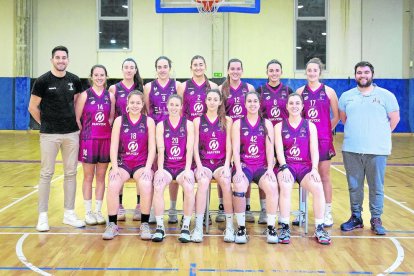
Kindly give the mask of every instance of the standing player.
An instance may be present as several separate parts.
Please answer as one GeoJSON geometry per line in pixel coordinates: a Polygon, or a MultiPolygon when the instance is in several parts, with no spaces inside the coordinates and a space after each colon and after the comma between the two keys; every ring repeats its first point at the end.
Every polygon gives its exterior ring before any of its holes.
{"type": "MultiPolygon", "coordinates": [[[[253,91],[254,87],[250,84],[241,81],[241,77],[243,73],[243,66],[241,60],[234,58],[228,61],[227,70],[227,77],[223,84],[219,86],[219,88],[223,95],[225,105],[226,115],[232,118],[233,122],[234,121],[241,118],[245,116],[247,112],[244,101],[245,95],[248,91],[253,91]]],[[[223,197],[221,189],[219,185],[218,190],[219,203],[218,214],[216,218],[216,222],[224,222],[225,218],[223,202],[223,197]]],[[[250,196],[251,186],[249,185],[248,191],[246,195],[246,222],[254,222],[254,218],[253,214],[250,210],[250,196]]]]}
{"type": "MultiPolygon", "coordinates": [[[[332,157],[336,155],[333,143],[333,137],[332,132],[339,120],[338,98],[334,90],[320,82],[320,78],[323,68],[323,64],[319,58],[312,58],[306,65],[306,73],[308,84],[297,89],[296,92],[303,96],[304,104],[304,118],[309,120],[314,123],[317,129],[319,153],[319,163],[318,168],[322,181],[326,203],[324,219],[324,226],[329,227],[333,226],[332,207],[332,185],[330,177],[330,166],[332,157]]],[[[300,220],[296,220],[293,224],[298,225],[300,220]]]]}
{"type": "MultiPolygon", "coordinates": [[[[115,84],[110,86],[109,91],[115,95],[115,118],[119,116],[123,115],[127,113],[126,106],[127,108],[127,97],[131,91],[135,90],[143,91],[143,81],[140,75],[137,64],[134,59],[128,58],[123,61],[122,66],[123,80],[115,84]]],[[[125,221],[126,219],[125,214],[126,212],[122,204],[123,200],[123,194],[122,189],[119,196],[120,207],[119,205],[118,220],[121,221],[125,221]]],[[[137,190],[137,203],[136,207],[134,211],[133,220],[137,221],[141,219],[140,198],[139,190],[137,190]]]]}
{"type": "Polygon", "coordinates": [[[56,159],[60,148],[62,153],[64,176],[64,210],[63,223],[76,227],[81,227],[85,226],[84,221],[80,220],[74,211],[75,206],[77,163],[77,159],[79,147],[79,130],[76,120],[74,104],[78,95],[82,90],[80,79],[75,75],[66,71],[67,66],[69,61],[68,56],[68,49],[63,46],[57,46],[52,51],[52,55],[51,60],[52,66],[51,70],[38,78],[35,82],[32,90],[29,105],[29,112],[40,126],[41,171],[40,172],[38,209],[39,213],[38,222],[36,228],[37,231],[49,231],[48,216],[48,206],[51,180],[54,174],[56,159]]]}
{"type": "Polygon", "coordinates": [[[110,148],[111,126],[113,122],[115,101],[114,95],[110,93],[106,90],[107,71],[103,65],[94,65],[91,70],[91,75],[92,87],[81,93],[76,104],[76,120],[81,131],[80,136],[79,156],[78,160],[82,162],[84,175],[83,184],[83,192],[85,211],[85,221],[87,225],[104,224],[106,222],[101,212],[102,203],[105,190],[105,179],[106,173],[110,159],[110,148]],[[95,212],[92,211],[92,183],[96,172],[95,207],[95,212]]]}
{"type": "Polygon", "coordinates": [[[143,114],[144,106],[144,97],[142,92],[138,91],[132,91],[127,98],[127,109],[128,113],[116,118],[112,130],[110,155],[112,167],[109,176],[109,182],[107,196],[108,213],[109,221],[106,229],[103,235],[103,239],[107,240],[112,239],[118,234],[117,216],[119,205],[119,195],[123,185],[128,179],[133,178],[142,194],[142,211],[140,231],[141,240],[147,240],[151,239],[151,235],[148,222],[152,196],[152,183],[153,173],[151,169],[155,156],[155,125],[153,119],[143,114]]]}
{"type": "Polygon", "coordinates": [[[319,160],[317,130],[314,124],[308,120],[302,118],[301,114],[304,106],[302,98],[299,94],[293,93],[288,96],[288,101],[287,108],[290,116],[275,126],[275,145],[277,154],[277,158],[280,165],[278,169],[278,180],[280,191],[280,198],[279,203],[281,215],[280,220],[282,228],[279,235],[279,239],[280,243],[288,244],[290,241],[290,234],[289,221],[291,202],[291,194],[294,182],[297,181],[301,186],[312,194],[315,220],[315,236],[320,244],[330,244],[331,241],[329,235],[324,229],[324,212],[325,202],[322,184],[318,171],[318,166],[319,160]]]}
{"type": "Polygon", "coordinates": [[[224,192],[224,206],[226,223],[226,227],[224,239],[225,242],[234,242],[233,213],[232,198],[230,165],[232,153],[231,152],[231,133],[232,119],[226,116],[223,101],[223,97],[220,91],[216,89],[212,89],[207,91],[206,103],[208,112],[200,117],[195,118],[193,122],[195,131],[194,144],[194,159],[197,167],[195,171],[198,186],[196,196],[196,224],[191,237],[192,242],[202,242],[203,238],[203,222],[207,195],[210,183],[213,177],[224,192]]]}
{"type": "Polygon", "coordinates": [[[273,171],[274,163],[274,141],[273,128],[270,121],[259,116],[260,103],[259,102],[259,96],[256,91],[251,91],[246,94],[245,101],[247,112],[247,116],[234,122],[232,129],[232,140],[234,167],[233,176],[233,204],[236,216],[238,227],[235,239],[235,243],[247,243],[247,234],[245,224],[245,207],[246,203],[245,196],[248,187],[251,182],[256,182],[265,193],[267,199],[266,203],[267,219],[267,243],[277,243],[278,239],[275,227],[276,216],[278,200],[278,189],[275,175],[273,171]]]}
{"type": "MultiPolygon", "coordinates": [[[[172,61],[167,57],[161,56],[155,60],[155,66],[157,75],[157,79],[149,83],[144,86],[144,93],[147,110],[147,114],[153,118],[156,124],[168,118],[167,101],[170,95],[177,94],[178,87],[181,83],[171,78],[170,76],[172,61]]],[[[170,199],[170,206],[168,223],[178,223],[176,205],[177,191],[178,187],[176,183],[169,186],[171,188],[170,195],[174,195],[170,199]]],[[[153,211],[151,211],[150,223],[152,221],[153,215],[153,211]]]]}
{"type": "Polygon", "coordinates": [[[154,206],[157,225],[157,229],[152,239],[155,242],[161,242],[165,236],[165,229],[163,219],[164,209],[164,193],[165,187],[175,180],[182,186],[184,193],[184,214],[183,223],[179,240],[184,243],[190,242],[190,234],[189,227],[194,205],[194,175],[191,169],[193,156],[194,136],[194,128],[192,122],[181,116],[182,104],[182,100],[180,96],[174,94],[169,97],[167,104],[169,117],[162,122],[158,123],[156,130],[156,137],[158,153],[158,169],[154,178],[154,206]]]}

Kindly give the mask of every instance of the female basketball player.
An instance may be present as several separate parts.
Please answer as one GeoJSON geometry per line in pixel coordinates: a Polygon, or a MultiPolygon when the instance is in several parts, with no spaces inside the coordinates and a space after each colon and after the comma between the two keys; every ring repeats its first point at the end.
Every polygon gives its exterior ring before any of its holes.
{"type": "MultiPolygon", "coordinates": [[[[139,72],[137,64],[134,59],[128,58],[123,61],[122,66],[123,80],[115,84],[110,86],[109,91],[115,95],[115,118],[124,114],[126,114],[127,98],[130,92],[134,90],[143,91],[143,82],[139,72]]],[[[122,189],[119,196],[120,206],[119,205],[118,220],[121,221],[126,221],[125,213],[126,213],[122,203],[123,199],[123,194],[122,189]]],[[[137,189],[137,203],[136,207],[134,211],[133,220],[137,221],[141,219],[140,198],[139,192],[137,189]]]]}
{"type": "MultiPolygon", "coordinates": [[[[225,105],[226,115],[231,117],[234,121],[241,118],[245,116],[247,112],[245,106],[244,99],[245,95],[248,91],[252,91],[255,89],[251,84],[241,81],[241,77],[243,73],[243,66],[241,60],[235,58],[228,61],[227,70],[227,77],[223,84],[218,87],[223,94],[225,105]]],[[[222,190],[221,190],[220,185],[217,190],[219,198],[219,210],[218,215],[216,218],[216,222],[221,222],[225,221],[222,190]]],[[[246,207],[246,222],[254,222],[254,218],[253,214],[250,210],[250,185],[246,197],[247,204],[246,207]]]]}
{"type": "Polygon", "coordinates": [[[182,104],[182,98],[176,94],[171,94],[167,102],[167,108],[170,116],[165,120],[157,124],[156,133],[156,137],[158,153],[158,169],[154,178],[154,206],[157,225],[157,229],[152,239],[155,242],[161,242],[165,236],[165,231],[163,219],[164,209],[164,193],[165,187],[175,180],[182,186],[184,193],[184,214],[183,223],[179,240],[184,243],[190,242],[190,234],[189,227],[194,205],[194,175],[191,168],[193,157],[194,135],[194,127],[192,122],[181,116],[182,104]]]}
{"type": "Polygon", "coordinates": [[[197,180],[196,207],[196,220],[195,227],[191,236],[192,242],[202,242],[203,238],[203,223],[207,194],[211,180],[215,179],[224,192],[224,206],[226,223],[226,227],[224,239],[225,242],[234,242],[233,214],[230,165],[231,159],[231,133],[232,119],[226,116],[223,101],[223,97],[220,91],[216,89],[211,89],[207,91],[206,102],[207,112],[200,117],[195,118],[193,122],[195,131],[194,142],[194,158],[196,165],[195,175],[197,180]]]}
{"type": "Polygon", "coordinates": [[[304,117],[314,123],[317,129],[319,153],[319,163],[318,167],[323,185],[326,203],[324,219],[324,224],[327,228],[333,225],[333,218],[331,213],[332,195],[332,185],[330,177],[330,170],[331,158],[335,156],[335,150],[333,144],[333,137],[332,132],[339,120],[338,98],[334,90],[320,82],[320,78],[323,68],[323,64],[319,58],[312,58],[306,65],[306,69],[307,85],[301,87],[296,90],[297,93],[301,94],[304,101],[304,117]]]}
{"type": "Polygon", "coordinates": [[[142,194],[142,212],[140,232],[141,239],[146,240],[152,239],[148,223],[152,196],[152,183],[153,173],[151,169],[155,156],[155,125],[153,119],[143,114],[144,106],[144,97],[142,92],[138,91],[132,91],[127,98],[127,114],[117,117],[114,122],[111,139],[111,161],[112,167],[109,176],[109,182],[107,195],[107,199],[109,222],[102,239],[112,239],[118,234],[117,219],[117,214],[119,206],[119,195],[123,185],[128,179],[133,178],[142,194]]]}
{"type": "Polygon", "coordinates": [[[272,125],[270,121],[259,116],[259,111],[260,107],[259,96],[256,91],[251,91],[246,94],[245,101],[247,112],[246,116],[234,122],[232,129],[232,140],[234,165],[233,176],[233,204],[238,225],[238,229],[235,239],[236,243],[247,243],[247,235],[245,225],[245,207],[246,203],[245,196],[248,186],[252,182],[256,182],[265,193],[267,199],[266,203],[267,219],[267,243],[277,243],[278,239],[275,227],[276,214],[278,201],[278,189],[275,175],[273,171],[274,163],[274,145],[273,141],[274,137],[272,125]]]}
{"type": "MultiPolygon", "coordinates": [[[[181,83],[171,78],[170,76],[172,61],[167,57],[161,56],[155,60],[155,66],[157,77],[154,81],[147,83],[144,87],[145,102],[147,109],[147,114],[153,118],[156,124],[164,120],[168,117],[167,100],[170,95],[178,93],[177,92],[178,87],[181,83]]],[[[170,189],[170,206],[168,223],[178,223],[176,205],[178,185],[175,183],[168,186],[170,189]]],[[[152,212],[150,216],[154,216],[152,212]]]]}
{"type": "Polygon", "coordinates": [[[286,244],[290,242],[290,236],[289,221],[291,201],[291,193],[294,182],[297,181],[301,186],[312,194],[315,220],[315,236],[320,244],[330,244],[331,241],[329,235],[324,229],[324,213],[325,201],[322,184],[318,170],[319,159],[317,130],[315,124],[301,116],[304,106],[302,98],[299,94],[293,93],[288,96],[287,108],[290,116],[275,126],[275,146],[277,154],[277,158],[280,165],[277,171],[278,180],[280,192],[280,199],[279,203],[281,215],[280,220],[282,228],[279,234],[279,242],[286,244]]]}
{"type": "Polygon", "coordinates": [[[83,184],[83,192],[85,211],[85,221],[87,225],[105,224],[105,219],[102,214],[101,210],[105,189],[105,178],[108,165],[110,161],[110,148],[111,126],[113,122],[115,101],[114,95],[110,93],[106,89],[107,71],[105,67],[101,65],[94,65],[91,70],[90,76],[92,84],[92,87],[81,93],[76,104],[76,118],[80,131],[80,147],[78,160],[82,163],[84,175],[83,184]],[[96,171],[95,208],[95,212],[92,211],[92,183],[96,171]]]}

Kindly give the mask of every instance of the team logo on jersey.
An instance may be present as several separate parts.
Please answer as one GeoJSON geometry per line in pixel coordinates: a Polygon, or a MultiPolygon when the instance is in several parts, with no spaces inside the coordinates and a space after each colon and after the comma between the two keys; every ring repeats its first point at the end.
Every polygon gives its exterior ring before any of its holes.
{"type": "Polygon", "coordinates": [[[296,157],[300,155],[300,149],[297,147],[296,146],[292,147],[289,151],[290,155],[294,157],[296,157]]]}
{"type": "Polygon", "coordinates": [[[242,112],[242,107],[239,105],[235,105],[233,108],[233,113],[236,115],[240,115],[242,112]]]}
{"type": "Polygon", "coordinates": [[[180,151],[181,152],[179,147],[177,146],[173,146],[170,151],[171,155],[175,157],[177,157],[180,155],[180,151]]]}
{"type": "MultiPolygon", "coordinates": [[[[193,90],[188,93],[191,95],[195,94],[194,93],[194,90],[193,90]]],[[[189,88],[189,90],[190,90],[190,89],[189,88]]]]}
{"type": "Polygon", "coordinates": [[[259,126],[259,131],[262,132],[264,131],[264,127],[263,126],[259,126]]]}
{"type": "Polygon", "coordinates": [[[170,134],[168,131],[165,135],[166,138],[169,138],[170,134]]]}
{"type": "Polygon", "coordinates": [[[124,131],[124,133],[128,133],[129,132],[129,128],[125,128],[124,131]]]}
{"type": "Polygon", "coordinates": [[[86,157],[87,155],[87,149],[83,149],[83,156],[86,157]]]}
{"type": "Polygon", "coordinates": [[[310,108],[312,109],[309,109],[307,113],[309,118],[314,119],[318,117],[318,111],[314,108],[310,108]]]}
{"type": "Polygon", "coordinates": [[[270,112],[272,117],[276,118],[280,116],[280,109],[278,107],[274,107],[270,110],[272,111],[270,112]]]}
{"type": "Polygon", "coordinates": [[[269,100],[271,98],[270,95],[266,97],[266,100],[269,100]]]}
{"type": "Polygon", "coordinates": [[[202,103],[196,103],[194,106],[194,111],[198,113],[201,113],[202,112],[204,108],[202,103]]]}
{"type": "Polygon", "coordinates": [[[126,95],[123,93],[119,95],[119,97],[124,98],[126,95]]]}
{"type": "Polygon", "coordinates": [[[257,145],[250,145],[248,149],[249,154],[252,155],[257,155],[259,150],[258,149],[257,145]]]}
{"type": "Polygon", "coordinates": [[[204,132],[208,132],[208,130],[210,129],[206,128],[205,127],[204,132]]]}
{"type": "Polygon", "coordinates": [[[138,149],[138,144],[134,141],[132,141],[128,143],[128,150],[131,152],[136,152],[138,149]]]}
{"type": "Polygon", "coordinates": [[[308,98],[310,97],[306,96],[305,95],[304,100],[308,100],[308,98]]]}
{"type": "Polygon", "coordinates": [[[159,94],[159,92],[157,91],[153,94],[156,96],[160,95],[159,94]]]}
{"type": "Polygon", "coordinates": [[[285,135],[285,139],[289,139],[290,138],[290,134],[289,133],[285,135]]]}
{"type": "Polygon", "coordinates": [[[209,142],[209,148],[212,150],[217,150],[219,146],[219,144],[217,140],[213,140],[209,142]]]}
{"type": "Polygon", "coordinates": [[[71,91],[75,90],[73,88],[73,83],[68,83],[69,89],[67,90],[71,91]]]}
{"type": "Polygon", "coordinates": [[[101,112],[97,112],[99,113],[96,113],[95,117],[95,121],[99,123],[102,123],[104,121],[105,117],[103,113],[101,112]]]}

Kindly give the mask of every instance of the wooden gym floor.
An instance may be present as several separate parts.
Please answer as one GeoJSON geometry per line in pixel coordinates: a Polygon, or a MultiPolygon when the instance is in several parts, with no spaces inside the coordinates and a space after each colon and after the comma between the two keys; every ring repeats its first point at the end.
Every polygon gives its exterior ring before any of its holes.
{"type": "MultiPolygon", "coordinates": [[[[38,132],[24,132],[2,131],[0,135],[0,222],[0,275],[31,275],[35,274],[78,275],[124,275],[128,274],[202,275],[220,274],[225,275],[246,274],[250,275],[285,274],[360,275],[384,274],[414,275],[414,136],[410,134],[393,135],[394,150],[388,161],[385,188],[385,204],[383,222],[387,232],[387,236],[374,236],[369,228],[369,213],[367,189],[365,195],[363,218],[365,222],[365,228],[346,233],[339,231],[339,225],[350,217],[349,198],[340,149],[342,134],[337,134],[335,143],[338,154],[334,159],[331,172],[334,189],[333,211],[335,224],[329,231],[332,237],[332,244],[328,246],[319,245],[313,237],[313,215],[311,207],[309,233],[305,236],[303,228],[292,227],[292,240],[290,245],[268,245],[263,234],[266,226],[255,224],[248,224],[250,239],[247,245],[227,244],[223,242],[224,223],[212,225],[202,244],[181,244],[177,241],[178,225],[166,224],[168,235],[163,243],[144,242],[138,237],[139,222],[132,222],[132,214],[136,199],[134,184],[127,183],[124,193],[124,206],[128,209],[127,221],[120,223],[121,235],[110,241],[103,241],[101,236],[105,226],[91,226],[81,229],[75,229],[63,224],[62,163],[58,162],[52,183],[49,208],[50,232],[38,233],[35,229],[37,218],[37,185],[39,177],[40,162],[38,138],[38,132]]],[[[79,164],[76,210],[82,218],[84,212],[81,189],[82,169],[79,164]]],[[[259,211],[257,185],[252,188],[252,210],[259,211]]],[[[216,185],[212,186],[211,209],[217,209],[216,185]]],[[[297,185],[293,194],[293,206],[298,206],[297,185]]],[[[182,209],[181,196],[177,208],[182,209]]],[[[106,215],[106,203],[102,211],[106,215]]]]}

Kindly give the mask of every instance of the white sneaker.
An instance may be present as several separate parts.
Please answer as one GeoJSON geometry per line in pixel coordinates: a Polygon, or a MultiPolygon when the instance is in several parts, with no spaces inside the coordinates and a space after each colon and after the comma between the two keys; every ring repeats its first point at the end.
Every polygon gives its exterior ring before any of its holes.
{"type": "Polygon", "coordinates": [[[202,227],[201,230],[199,227],[195,227],[193,230],[193,231],[191,235],[191,241],[197,243],[201,243],[203,240],[203,231],[202,227]]]}
{"type": "Polygon", "coordinates": [[[265,232],[266,232],[267,242],[267,243],[272,244],[277,244],[278,242],[278,238],[277,233],[275,227],[270,228],[272,229],[267,228],[265,232]]]}
{"type": "Polygon", "coordinates": [[[135,210],[134,209],[133,221],[141,221],[141,211],[140,204],[137,204],[135,210]]]}
{"type": "Polygon", "coordinates": [[[119,235],[119,229],[117,225],[115,223],[111,222],[110,222],[106,228],[104,234],[103,232],[102,238],[105,240],[112,240],[115,236],[119,235]]]}
{"type": "Polygon", "coordinates": [[[324,227],[332,227],[333,225],[333,217],[331,212],[326,212],[324,218],[324,227]]]}
{"type": "Polygon", "coordinates": [[[235,235],[234,228],[231,228],[229,227],[225,229],[224,234],[224,241],[228,243],[231,243],[235,241],[235,235]]]}
{"type": "Polygon", "coordinates": [[[149,224],[156,224],[156,220],[154,212],[154,210],[152,207],[150,211],[149,224]]]}
{"type": "Polygon", "coordinates": [[[64,213],[63,223],[75,227],[79,228],[85,226],[85,222],[77,217],[76,212],[75,214],[74,210],[65,210],[64,213]]]}
{"type": "Polygon", "coordinates": [[[41,232],[45,232],[50,230],[48,222],[48,216],[47,212],[41,212],[39,213],[38,222],[36,228],[37,231],[41,232]]]}
{"type": "Polygon", "coordinates": [[[169,219],[168,217],[168,222],[169,224],[173,224],[178,223],[178,221],[177,210],[175,209],[169,209],[168,213],[169,219]]]}
{"type": "Polygon", "coordinates": [[[152,236],[150,230],[149,224],[147,223],[142,223],[140,227],[140,235],[142,240],[151,240],[152,236]]]}
{"type": "Polygon", "coordinates": [[[267,217],[266,210],[267,209],[263,208],[260,213],[258,221],[258,224],[267,224],[267,217]]]}
{"type": "Polygon", "coordinates": [[[95,217],[98,225],[101,225],[106,224],[106,221],[104,217],[101,212],[102,211],[97,211],[99,212],[95,212],[95,217]]]}
{"type": "Polygon", "coordinates": [[[88,225],[96,225],[97,223],[97,221],[93,212],[91,211],[90,211],[85,214],[85,223],[88,225]]]}
{"type": "Polygon", "coordinates": [[[163,226],[157,226],[156,230],[152,238],[152,241],[155,242],[162,242],[165,237],[165,230],[163,226]]]}
{"type": "Polygon", "coordinates": [[[240,225],[235,236],[235,243],[240,244],[246,244],[248,240],[248,236],[247,233],[246,228],[241,229],[240,225]]]}
{"type": "Polygon", "coordinates": [[[117,215],[117,221],[125,221],[126,219],[126,211],[123,206],[124,205],[120,204],[119,207],[117,215]]]}

